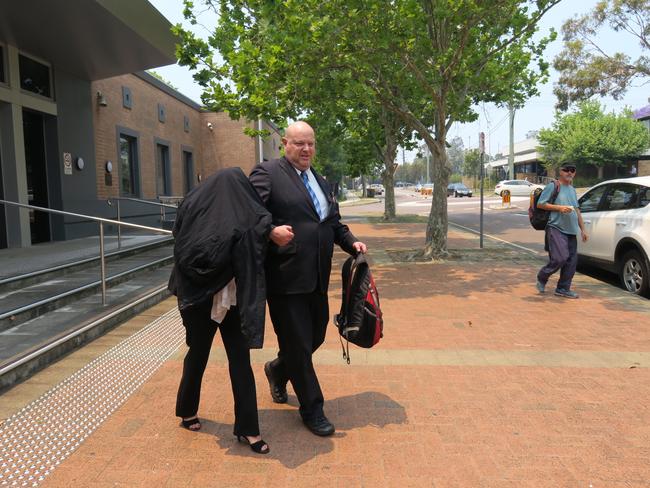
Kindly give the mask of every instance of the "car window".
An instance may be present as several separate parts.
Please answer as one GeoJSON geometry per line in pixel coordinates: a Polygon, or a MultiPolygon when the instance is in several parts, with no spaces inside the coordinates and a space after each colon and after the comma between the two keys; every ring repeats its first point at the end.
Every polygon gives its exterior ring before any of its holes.
{"type": "Polygon", "coordinates": [[[639,197],[639,207],[644,207],[650,204],[650,188],[646,187],[641,189],[639,197]]]}
{"type": "Polygon", "coordinates": [[[579,202],[580,212],[590,212],[597,211],[601,200],[603,195],[608,187],[608,185],[602,185],[588,192],[580,198],[579,202]]]}
{"type": "Polygon", "coordinates": [[[607,194],[603,203],[603,210],[613,211],[620,210],[633,209],[638,207],[638,201],[640,186],[629,184],[613,184],[607,194]]]}

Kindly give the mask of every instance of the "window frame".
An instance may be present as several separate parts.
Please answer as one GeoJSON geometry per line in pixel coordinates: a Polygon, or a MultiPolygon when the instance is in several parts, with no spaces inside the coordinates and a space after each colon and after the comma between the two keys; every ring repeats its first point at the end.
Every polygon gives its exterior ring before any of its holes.
{"type": "Polygon", "coordinates": [[[192,147],[181,145],[181,160],[183,179],[183,189],[184,195],[191,191],[195,186],[194,177],[195,179],[195,168],[194,151],[192,147]],[[186,154],[189,154],[191,159],[191,178],[188,179],[186,163],[186,154]]]}
{"type": "Polygon", "coordinates": [[[140,154],[140,134],[136,131],[124,127],[116,126],[116,143],[118,167],[118,189],[120,197],[128,197],[141,198],[141,187],[140,154]],[[132,194],[126,194],[123,190],[122,182],[121,145],[121,140],[122,136],[130,138],[134,143],[130,172],[130,177],[133,188],[132,194]]]}
{"type": "Polygon", "coordinates": [[[40,98],[44,100],[55,101],[54,81],[53,70],[51,63],[23,51],[18,51],[18,75],[19,85],[18,87],[22,93],[40,98]],[[20,68],[20,58],[22,57],[26,58],[47,68],[48,72],[49,89],[50,95],[46,96],[23,88],[22,83],[22,71],[20,68]]]}
{"type": "Polygon", "coordinates": [[[639,204],[641,186],[633,183],[623,182],[619,182],[615,183],[610,184],[607,192],[601,200],[601,211],[607,212],[611,212],[631,210],[641,208],[639,204]],[[624,208],[608,208],[605,206],[612,202],[608,200],[609,196],[622,187],[633,187],[635,190],[634,202],[632,207],[624,208]]]}
{"type": "Polygon", "coordinates": [[[172,169],[172,158],[171,145],[170,141],[154,137],[154,161],[155,167],[154,169],[156,198],[160,196],[173,196],[172,169]],[[158,186],[159,154],[159,147],[165,147],[167,157],[165,161],[163,161],[163,193],[159,193],[158,186]]]}
{"type": "Polygon", "coordinates": [[[605,195],[607,195],[609,191],[610,184],[603,184],[605,185],[600,185],[593,188],[589,190],[589,191],[579,198],[578,202],[578,206],[581,213],[588,213],[600,211],[602,210],[605,195]],[[591,193],[600,190],[602,187],[603,192],[599,199],[598,203],[593,210],[584,210],[581,206],[584,199],[591,193]]]}
{"type": "Polygon", "coordinates": [[[7,61],[7,45],[1,42],[0,43],[0,66],[4,79],[0,78],[0,86],[7,87],[9,86],[9,67],[7,61]]]}

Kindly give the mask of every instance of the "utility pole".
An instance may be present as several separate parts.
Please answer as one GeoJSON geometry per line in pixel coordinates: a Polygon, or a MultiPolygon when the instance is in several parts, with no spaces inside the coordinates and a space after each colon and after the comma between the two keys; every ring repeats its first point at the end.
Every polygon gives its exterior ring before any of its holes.
{"type": "Polygon", "coordinates": [[[485,132],[479,132],[478,137],[479,161],[480,167],[479,172],[481,183],[481,214],[479,226],[479,244],[481,249],[483,249],[483,175],[485,171],[483,167],[483,161],[485,153],[485,132]]]}
{"type": "Polygon", "coordinates": [[[508,103],[509,117],[509,145],[508,168],[508,177],[511,179],[515,179],[514,166],[514,125],[515,109],[513,103],[508,103]]]}

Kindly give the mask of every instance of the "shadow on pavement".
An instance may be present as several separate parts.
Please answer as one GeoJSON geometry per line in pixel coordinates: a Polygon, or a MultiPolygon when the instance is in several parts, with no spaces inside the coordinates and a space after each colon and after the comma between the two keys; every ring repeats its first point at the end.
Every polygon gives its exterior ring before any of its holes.
{"type": "Polygon", "coordinates": [[[246,444],[238,442],[232,433],[233,428],[231,424],[218,423],[207,419],[201,419],[203,427],[198,435],[212,435],[221,449],[226,450],[225,455],[264,460],[270,459],[278,461],[284,466],[293,470],[318,456],[333,452],[335,439],[345,437],[349,431],[369,426],[381,428],[391,424],[404,424],[408,420],[404,407],[386,395],[378,392],[366,392],[327,400],[325,407],[327,416],[337,428],[337,432],[331,437],[317,437],[304,427],[296,408],[276,409],[265,409],[258,411],[262,436],[271,449],[268,455],[260,455],[252,452],[246,444]]]}

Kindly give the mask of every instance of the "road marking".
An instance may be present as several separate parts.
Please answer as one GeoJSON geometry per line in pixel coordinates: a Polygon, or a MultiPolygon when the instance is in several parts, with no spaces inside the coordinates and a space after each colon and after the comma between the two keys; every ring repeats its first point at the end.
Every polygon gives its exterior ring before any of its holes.
{"type": "MultiPolygon", "coordinates": [[[[511,242],[485,233],[483,235],[489,238],[509,245],[533,254],[537,256],[542,256],[543,253],[511,242]]],[[[459,228],[466,230],[475,234],[480,235],[480,232],[470,228],[461,225],[451,221],[449,223],[459,228]]]]}

